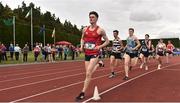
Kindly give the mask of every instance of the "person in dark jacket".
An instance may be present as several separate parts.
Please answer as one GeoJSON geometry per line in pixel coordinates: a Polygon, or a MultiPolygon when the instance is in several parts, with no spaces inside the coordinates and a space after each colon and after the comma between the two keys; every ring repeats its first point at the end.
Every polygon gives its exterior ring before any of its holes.
{"type": "Polygon", "coordinates": [[[29,49],[28,45],[26,43],[22,51],[23,53],[23,62],[27,62],[28,55],[29,49]]]}
{"type": "Polygon", "coordinates": [[[10,55],[11,60],[13,60],[14,51],[14,47],[12,43],[11,43],[9,47],[10,55]]]}

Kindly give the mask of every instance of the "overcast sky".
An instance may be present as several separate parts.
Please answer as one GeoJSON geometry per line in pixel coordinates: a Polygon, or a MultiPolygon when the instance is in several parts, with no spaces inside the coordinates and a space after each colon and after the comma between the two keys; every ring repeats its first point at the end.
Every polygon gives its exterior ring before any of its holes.
{"type": "MultiPolygon", "coordinates": [[[[136,34],[138,38],[144,38],[144,34],[148,33],[149,35],[150,33],[151,38],[174,37],[180,37],[180,0],[24,0],[27,5],[31,2],[33,2],[36,6],[41,7],[42,12],[49,11],[55,13],[56,17],[59,17],[62,23],[66,19],[77,25],[79,28],[83,25],[89,25],[88,13],[93,10],[98,12],[100,16],[99,18],[98,25],[99,25],[103,28],[104,28],[107,34],[110,39],[113,39],[112,31],[116,29],[120,31],[120,38],[125,39],[127,38],[128,34],[128,28],[131,27],[135,28],[135,34],[136,34]]],[[[1,0],[4,5],[7,4],[13,9],[18,7],[18,5],[21,5],[23,0],[1,0]]]]}

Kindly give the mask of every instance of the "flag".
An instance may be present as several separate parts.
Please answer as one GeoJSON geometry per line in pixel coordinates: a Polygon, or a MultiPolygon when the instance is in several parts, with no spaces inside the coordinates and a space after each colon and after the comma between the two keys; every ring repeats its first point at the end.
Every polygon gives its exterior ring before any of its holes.
{"type": "Polygon", "coordinates": [[[6,26],[10,26],[13,25],[14,21],[13,19],[5,19],[7,20],[4,19],[3,21],[6,26]]]}
{"type": "Polygon", "coordinates": [[[52,34],[52,38],[55,37],[55,29],[54,27],[52,34]]]}
{"type": "Polygon", "coordinates": [[[31,10],[28,10],[30,11],[26,14],[25,18],[29,18],[27,17],[31,14],[31,10]]]}
{"type": "Polygon", "coordinates": [[[45,27],[40,27],[40,29],[39,34],[43,33],[45,31],[45,27]]]}

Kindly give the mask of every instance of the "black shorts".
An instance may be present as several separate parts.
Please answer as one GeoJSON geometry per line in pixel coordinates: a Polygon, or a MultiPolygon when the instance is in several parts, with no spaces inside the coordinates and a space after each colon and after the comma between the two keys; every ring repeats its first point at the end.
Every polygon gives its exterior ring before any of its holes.
{"type": "Polygon", "coordinates": [[[89,61],[93,58],[96,58],[100,55],[85,55],[85,61],[89,61]]]}
{"type": "Polygon", "coordinates": [[[121,53],[119,53],[111,52],[111,56],[114,56],[116,60],[117,59],[122,59],[121,53]]]}
{"type": "Polygon", "coordinates": [[[170,54],[174,54],[170,51],[166,51],[166,53],[170,54]]]}
{"type": "Polygon", "coordinates": [[[147,57],[151,54],[148,52],[142,52],[140,53],[144,55],[144,57],[147,57]]]}
{"type": "Polygon", "coordinates": [[[138,52],[136,53],[132,53],[126,52],[126,54],[130,56],[130,58],[138,57],[138,52]]]}
{"type": "Polygon", "coordinates": [[[164,56],[164,52],[157,52],[157,55],[162,56],[164,56]]]}

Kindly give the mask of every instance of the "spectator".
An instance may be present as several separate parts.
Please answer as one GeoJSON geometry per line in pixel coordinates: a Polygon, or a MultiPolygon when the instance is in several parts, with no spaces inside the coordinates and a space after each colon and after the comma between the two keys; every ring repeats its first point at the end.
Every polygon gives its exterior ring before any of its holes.
{"type": "Polygon", "coordinates": [[[63,48],[61,44],[58,48],[58,57],[62,60],[63,48]]]}
{"type": "Polygon", "coordinates": [[[5,62],[5,59],[7,61],[6,49],[7,49],[3,43],[2,45],[1,51],[2,53],[2,58],[5,62]]]}
{"type": "Polygon", "coordinates": [[[34,52],[35,62],[37,62],[40,51],[40,48],[37,44],[35,48],[34,47],[34,52]]]}
{"type": "Polygon", "coordinates": [[[68,50],[67,46],[64,46],[64,50],[63,48],[64,54],[64,60],[67,60],[68,50]]]}
{"type": "Polygon", "coordinates": [[[76,57],[78,57],[80,53],[79,54],[80,51],[78,45],[75,50],[76,57]]]}
{"type": "Polygon", "coordinates": [[[13,60],[14,51],[14,47],[12,43],[11,43],[9,47],[10,55],[11,60],[13,60]]]}
{"type": "Polygon", "coordinates": [[[53,45],[51,49],[52,59],[53,63],[55,60],[55,56],[57,51],[55,47],[55,45],[53,45]]]}
{"type": "Polygon", "coordinates": [[[47,45],[48,56],[48,60],[49,62],[53,60],[52,59],[51,47],[48,43],[47,45]]]}
{"type": "Polygon", "coordinates": [[[75,58],[75,46],[74,48],[72,44],[70,47],[72,59],[73,61],[75,58]]]}
{"type": "Polygon", "coordinates": [[[42,47],[41,49],[42,57],[42,61],[43,61],[47,60],[45,58],[45,47],[42,47]]]}
{"type": "MultiPolygon", "coordinates": [[[[48,62],[48,46],[44,46],[44,54],[45,58],[44,56],[46,62],[47,60],[48,62]]],[[[47,45],[49,45],[48,43],[47,45]]]]}
{"type": "Polygon", "coordinates": [[[27,62],[28,54],[29,50],[29,47],[26,43],[22,51],[23,53],[23,62],[27,62]]]}
{"type": "Polygon", "coordinates": [[[16,46],[14,48],[15,56],[17,62],[19,59],[19,55],[21,51],[21,49],[17,43],[16,46]]]}

